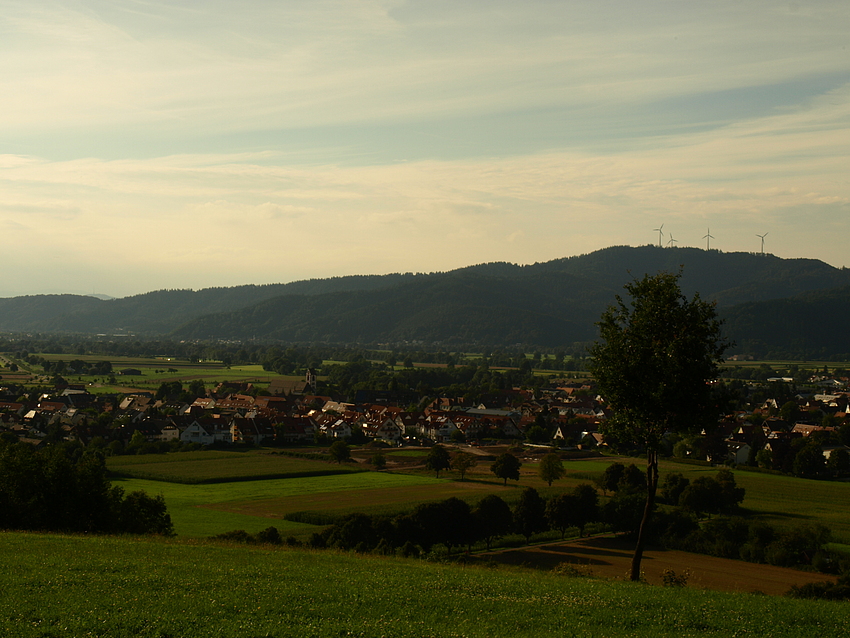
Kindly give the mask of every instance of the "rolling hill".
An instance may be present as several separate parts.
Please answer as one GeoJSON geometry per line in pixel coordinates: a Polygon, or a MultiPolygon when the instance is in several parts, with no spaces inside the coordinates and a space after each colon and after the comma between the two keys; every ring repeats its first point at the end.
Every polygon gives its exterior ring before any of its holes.
{"type": "Polygon", "coordinates": [[[579,256],[522,266],[501,262],[475,265],[443,273],[354,276],[259,286],[157,291],[122,299],[106,300],[70,295],[48,295],[0,299],[0,330],[11,332],[126,333],[182,339],[254,339],[296,342],[373,343],[407,343],[503,346],[517,344],[558,347],[594,339],[594,322],[627,281],[651,273],[682,270],[682,291],[716,301],[731,338],[745,347],[763,350],[801,349],[816,352],[850,352],[850,337],[843,336],[838,318],[850,303],[850,270],[836,268],[814,259],[783,259],[770,255],[708,251],[702,249],[616,246],[579,256]]]}

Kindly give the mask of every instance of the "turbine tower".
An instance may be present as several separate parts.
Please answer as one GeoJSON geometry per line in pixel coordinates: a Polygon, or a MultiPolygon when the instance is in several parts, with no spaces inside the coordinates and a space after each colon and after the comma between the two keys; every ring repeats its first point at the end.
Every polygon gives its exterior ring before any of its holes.
{"type": "Polygon", "coordinates": [[[715,238],[710,234],[710,229],[711,228],[707,229],[707,233],[703,238],[707,240],[707,244],[706,251],[710,250],[710,239],[711,239],[715,238]]]}
{"type": "Polygon", "coordinates": [[[671,232],[670,234],[670,239],[668,242],[668,247],[672,246],[673,244],[678,242],[678,240],[675,240],[671,232]]]}
{"type": "Polygon", "coordinates": [[[658,228],[657,228],[653,230],[659,232],[659,247],[662,247],[663,243],[663,234],[662,230],[664,225],[662,222],[662,225],[658,228]]]}
{"type": "Polygon", "coordinates": [[[764,255],[764,238],[770,233],[768,232],[765,233],[761,235],[757,234],[756,235],[756,236],[761,238],[761,254],[764,255]]]}

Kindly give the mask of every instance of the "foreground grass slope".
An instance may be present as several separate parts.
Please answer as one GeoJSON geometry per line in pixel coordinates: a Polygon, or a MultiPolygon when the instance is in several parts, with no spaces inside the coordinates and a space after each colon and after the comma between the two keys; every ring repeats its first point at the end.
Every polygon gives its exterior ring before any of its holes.
{"type": "Polygon", "coordinates": [[[0,533],[0,634],[19,637],[86,636],[161,638],[172,636],[215,637],[296,636],[300,638],[333,636],[392,637],[618,636],[760,636],[809,638],[847,635],[850,630],[850,608],[847,604],[788,600],[772,597],[660,588],[621,582],[567,578],[547,573],[519,572],[441,565],[418,561],[280,549],[234,547],[155,540],[0,533]]]}

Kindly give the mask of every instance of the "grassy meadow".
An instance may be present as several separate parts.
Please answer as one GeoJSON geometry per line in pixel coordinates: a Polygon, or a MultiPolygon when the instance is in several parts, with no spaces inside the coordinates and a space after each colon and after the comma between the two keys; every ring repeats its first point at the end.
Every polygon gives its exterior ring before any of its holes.
{"type": "MultiPolygon", "coordinates": [[[[111,469],[156,475],[159,480],[119,477],[113,484],[163,495],[179,536],[173,539],[75,536],[0,532],[0,629],[1,635],[48,638],[60,636],[155,637],[359,636],[363,637],[512,636],[663,637],[716,636],[827,637],[847,635],[850,630],[850,604],[820,601],[800,601],[761,595],[709,591],[710,580],[697,568],[718,569],[716,558],[668,554],[675,568],[694,565],[694,578],[685,589],[628,583],[601,571],[591,573],[602,578],[572,577],[520,553],[513,558],[517,565],[536,564],[536,569],[510,566],[511,557],[478,558],[487,565],[453,564],[302,549],[212,542],[203,538],[240,528],[253,534],[273,524],[284,535],[306,540],[318,527],[283,519],[288,514],[306,511],[329,514],[402,511],[422,502],[457,496],[472,503],[493,492],[512,502],[527,485],[548,496],[592,480],[616,459],[629,464],[633,459],[601,458],[565,461],[566,476],[549,488],[537,476],[537,463],[530,457],[523,460],[521,480],[504,485],[489,472],[490,460],[482,459],[463,482],[451,471],[438,478],[420,468],[378,472],[349,471],[331,475],[292,476],[309,468],[339,469],[334,464],[259,451],[239,452],[209,451],[109,458],[111,469]],[[272,469],[291,478],[266,478],[272,469]],[[189,484],[188,479],[216,480],[224,482],[189,484]]],[[[848,485],[737,470],[735,479],[748,491],[743,505],[754,515],[776,523],[821,522],[833,528],[840,543],[850,539],[848,485]]],[[[664,460],[661,473],[678,471],[692,479],[718,469],[664,460]]],[[[555,565],[574,548],[530,547],[555,565]]],[[[592,548],[598,560],[611,561],[611,549],[592,548]]],[[[765,566],[742,564],[762,574],[765,566]]],[[[661,558],[651,565],[658,572],[661,558]]]]}
{"type": "Polygon", "coordinates": [[[453,566],[421,561],[291,549],[202,544],[170,540],[2,533],[0,537],[0,589],[0,633],[16,637],[97,636],[115,638],[215,637],[220,638],[286,637],[317,638],[345,636],[414,638],[437,637],[538,637],[547,636],[687,638],[746,636],[810,638],[843,636],[850,632],[850,606],[840,603],[789,600],[775,597],[656,587],[609,580],[571,578],[550,572],[453,566]]]}
{"type": "Polygon", "coordinates": [[[346,513],[352,511],[371,511],[371,506],[384,499],[386,494],[396,494],[398,499],[408,499],[411,492],[424,491],[430,497],[425,500],[438,500],[443,497],[439,489],[425,489],[440,483],[451,486],[453,482],[426,477],[374,472],[336,475],[192,485],[137,479],[119,479],[112,482],[128,491],[141,489],[153,495],[163,494],[178,536],[209,536],[236,529],[256,532],[273,524],[286,534],[316,531],[314,526],[284,521],[283,516],[288,513],[307,510],[334,513],[346,513]]]}

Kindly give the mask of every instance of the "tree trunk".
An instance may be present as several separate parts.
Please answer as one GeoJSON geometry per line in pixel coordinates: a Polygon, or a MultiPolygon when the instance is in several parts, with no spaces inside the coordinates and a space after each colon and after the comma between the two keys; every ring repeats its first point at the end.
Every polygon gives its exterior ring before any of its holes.
{"type": "Polygon", "coordinates": [[[640,568],[645,541],[646,532],[653,508],[658,482],[658,464],[657,451],[653,450],[647,450],[647,495],[645,507],[639,530],[638,539],[631,565],[630,581],[638,581],[641,579],[640,568]]]}

